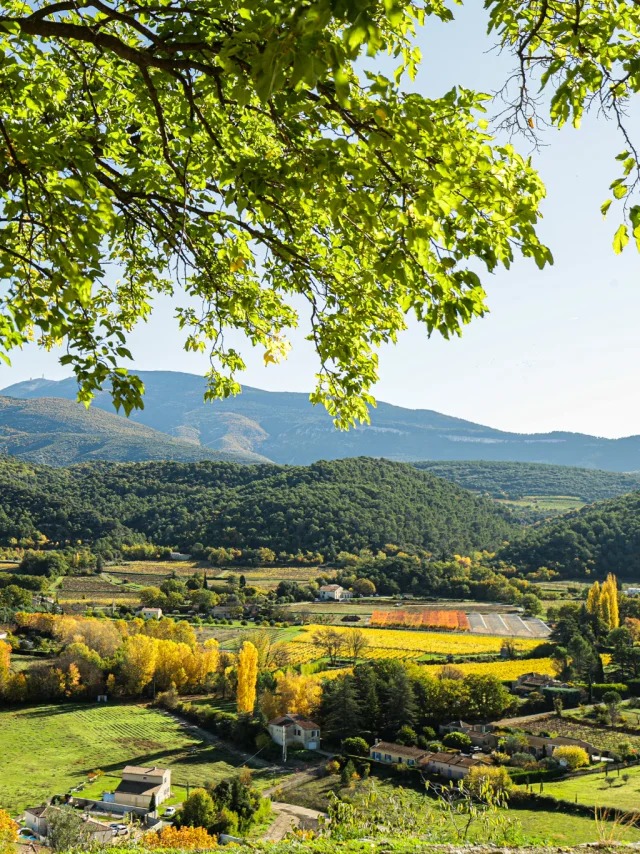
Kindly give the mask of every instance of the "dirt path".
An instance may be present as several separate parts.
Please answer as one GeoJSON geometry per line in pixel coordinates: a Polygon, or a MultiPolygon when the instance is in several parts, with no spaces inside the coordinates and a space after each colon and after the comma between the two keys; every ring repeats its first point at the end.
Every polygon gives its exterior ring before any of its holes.
{"type": "Polygon", "coordinates": [[[305,830],[314,830],[318,828],[320,817],[326,815],[318,811],[295,805],[279,802],[272,802],[272,809],[276,816],[274,822],[262,837],[264,841],[276,842],[282,840],[291,829],[298,828],[305,830]]]}

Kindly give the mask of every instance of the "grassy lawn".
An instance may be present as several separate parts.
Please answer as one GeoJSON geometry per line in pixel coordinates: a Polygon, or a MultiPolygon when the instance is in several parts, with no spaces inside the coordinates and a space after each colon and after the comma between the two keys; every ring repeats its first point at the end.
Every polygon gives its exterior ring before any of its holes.
{"type": "MultiPolygon", "coordinates": [[[[587,817],[569,815],[561,812],[538,811],[513,809],[507,811],[509,818],[520,827],[529,844],[537,843],[548,845],[575,845],[599,840],[595,821],[587,817]]],[[[289,789],[284,797],[287,801],[310,809],[326,810],[330,792],[340,792],[339,776],[332,775],[320,779],[311,781],[293,789],[289,789]]],[[[435,802],[417,790],[408,790],[417,810],[428,808],[435,802]]],[[[640,842],[640,830],[635,828],[621,832],[620,839],[625,842],[640,842]]],[[[378,788],[383,791],[394,788],[394,782],[390,780],[377,780],[378,788]]],[[[474,842],[486,841],[472,838],[474,842]]]]}
{"type": "MultiPolygon", "coordinates": [[[[509,817],[519,824],[524,834],[532,841],[539,840],[546,845],[564,846],[599,841],[595,820],[585,817],[571,815],[559,812],[520,810],[509,810],[509,817]]],[[[640,831],[636,827],[621,831],[616,839],[623,842],[638,842],[640,838],[640,831]]]]}
{"type": "MultiPolygon", "coordinates": [[[[90,770],[101,769],[106,774],[96,785],[97,790],[115,788],[117,773],[127,764],[165,766],[172,770],[172,784],[195,787],[230,776],[243,761],[241,756],[229,748],[202,742],[170,717],[157,710],[131,704],[113,704],[97,706],[70,704],[66,705],[48,705],[0,711],[0,806],[15,815],[25,807],[36,805],[54,794],[60,794],[85,781],[90,770]]],[[[255,772],[256,785],[265,786],[270,778],[262,769],[255,772]]]]}
{"type": "Polygon", "coordinates": [[[614,807],[629,810],[637,810],[640,806],[640,768],[636,766],[621,772],[620,776],[613,772],[609,774],[609,779],[613,781],[611,785],[607,784],[605,774],[587,775],[552,783],[544,783],[544,794],[574,802],[577,796],[578,803],[596,806],[614,807]],[[628,774],[629,779],[626,783],[623,779],[623,774],[628,774]]]}

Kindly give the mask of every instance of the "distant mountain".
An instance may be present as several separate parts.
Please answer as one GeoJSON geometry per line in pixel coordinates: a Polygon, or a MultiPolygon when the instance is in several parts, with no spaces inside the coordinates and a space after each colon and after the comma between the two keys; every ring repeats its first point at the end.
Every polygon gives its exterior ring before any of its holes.
{"type": "Polygon", "coordinates": [[[134,461],[161,460],[173,460],[185,462],[207,460],[226,460],[236,462],[259,462],[264,460],[258,455],[247,452],[217,452],[186,441],[178,440],[143,425],[95,407],[87,411],[84,406],[64,399],[42,398],[27,400],[0,396],[0,453],[37,463],[59,466],[93,460],[134,461]]]}
{"type": "Polygon", "coordinates": [[[622,473],[575,467],[518,462],[454,461],[423,461],[414,463],[415,467],[429,472],[470,490],[499,499],[517,500],[525,497],[560,496],[576,497],[588,503],[616,497],[640,489],[640,473],[622,473]]]}
{"type": "Polygon", "coordinates": [[[268,547],[278,552],[316,551],[333,558],[340,550],[379,549],[388,543],[421,547],[440,554],[497,547],[521,531],[508,509],[409,465],[367,458],[319,462],[308,467],[248,466],[214,462],[189,463],[155,462],[121,464],[100,462],[54,469],[0,458],[0,545],[43,532],[52,543],[78,539],[88,543],[128,531],[145,534],[152,542],[190,551],[194,544],[243,548],[268,547]]]}
{"type": "MultiPolygon", "coordinates": [[[[209,404],[202,402],[206,383],[200,376],[181,373],[140,371],[139,375],[146,386],[145,410],[133,413],[130,420],[166,433],[178,439],[187,439],[211,450],[230,453],[255,453],[281,464],[308,464],[317,460],[362,456],[383,457],[404,461],[439,460],[473,460],[529,462],[576,466],[622,472],[640,470],[640,436],[611,440],[575,433],[518,434],[505,432],[428,410],[413,410],[381,403],[372,412],[372,423],[344,433],[337,431],[323,408],[311,406],[307,394],[270,392],[248,387],[236,398],[209,404]]],[[[78,389],[74,379],[52,381],[44,379],[18,383],[3,390],[4,395],[22,398],[56,397],[74,400],[78,389]]],[[[97,395],[94,407],[114,411],[107,391],[97,395]]]]}

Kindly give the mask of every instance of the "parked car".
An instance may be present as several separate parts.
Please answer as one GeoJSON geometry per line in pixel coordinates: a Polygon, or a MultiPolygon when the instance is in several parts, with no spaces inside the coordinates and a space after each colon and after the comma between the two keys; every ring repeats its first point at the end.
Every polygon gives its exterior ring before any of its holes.
{"type": "Polygon", "coordinates": [[[166,808],[164,813],[164,817],[171,817],[175,816],[176,812],[176,808],[171,806],[166,808]]]}

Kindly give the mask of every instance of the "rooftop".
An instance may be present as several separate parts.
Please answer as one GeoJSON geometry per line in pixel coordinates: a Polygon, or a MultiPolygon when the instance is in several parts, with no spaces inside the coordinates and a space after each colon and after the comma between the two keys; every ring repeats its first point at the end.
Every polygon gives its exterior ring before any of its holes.
{"type": "Polygon", "coordinates": [[[417,758],[428,755],[430,751],[414,747],[398,744],[379,741],[370,748],[370,752],[373,751],[404,756],[408,756],[413,758],[417,758]]]}
{"type": "Polygon", "coordinates": [[[302,716],[294,714],[289,715],[283,715],[269,721],[268,725],[289,727],[287,726],[297,725],[302,729],[309,730],[318,729],[320,728],[318,724],[302,716]]]}
{"type": "Polygon", "coordinates": [[[166,773],[168,769],[164,769],[154,766],[150,767],[132,766],[125,766],[122,773],[125,774],[131,774],[147,776],[154,776],[161,777],[166,773]]]}

